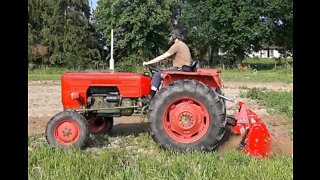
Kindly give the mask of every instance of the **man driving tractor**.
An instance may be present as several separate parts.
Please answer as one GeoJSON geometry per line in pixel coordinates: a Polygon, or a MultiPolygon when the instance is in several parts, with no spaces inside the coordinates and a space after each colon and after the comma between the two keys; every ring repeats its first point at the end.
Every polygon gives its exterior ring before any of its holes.
{"type": "Polygon", "coordinates": [[[183,71],[181,66],[190,66],[192,60],[190,51],[188,47],[182,40],[183,39],[181,33],[177,30],[173,30],[170,34],[170,44],[171,46],[168,51],[161,55],[147,62],[143,62],[143,66],[152,64],[157,63],[169,57],[174,56],[173,65],[173,67],[160,71],[154,74],[151,83],[151,89],[150,94],[146,101],[148,101],[154,96],[158,89],[161,83],[162,77],[161,78],[161,73],[165,71],[183,71]]]}

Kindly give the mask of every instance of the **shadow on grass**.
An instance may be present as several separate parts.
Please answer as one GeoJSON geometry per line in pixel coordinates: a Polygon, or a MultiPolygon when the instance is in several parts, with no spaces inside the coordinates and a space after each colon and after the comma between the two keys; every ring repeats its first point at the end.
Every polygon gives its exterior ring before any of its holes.
{"type": "Polygon", "coordinates": [[[91,135],[88,140],[87,144],[85,148],[99,148],[108,146],[111,143],[110,138],[117,137],[123,137],[132,135],[136,136],[142,133],[145,133],[149,131],[148,123],[146,122],[143,122],[139,123],[121,123],[114,125],[110,133],[107,135],[102,134],[98,135],[91,135]]]}
{"type": "Polygon", "coordinates": [[[245,66],[250,66],[250,69],[253,69],[251,70],[255,69],[259,71],[262,70],[271,70],[275,68],[275,65],[273,64],[258,64],[244,63],[245,66]]]}
{"type": "Polygon", "coordinates": [[[110,135],[111,137],[120,136],[137,135],[139,134],[148,132],[149,130],[148,122],[142,122],[140,123],[121,123],[114,125],[113,129],[111,130],[110,135]]]}

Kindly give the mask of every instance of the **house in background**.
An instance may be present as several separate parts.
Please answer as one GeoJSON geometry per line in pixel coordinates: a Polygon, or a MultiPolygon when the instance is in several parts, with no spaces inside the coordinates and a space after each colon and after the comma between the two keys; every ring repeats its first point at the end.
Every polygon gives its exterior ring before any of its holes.
{"type": "MultiPolygon", "coordinates": [[[[252,52],[247,54],[247,56],[253,58],[253,57],[264,58],[279,58],[284,56],[284,54],[282,54],[279,52],[281,49],[280,47],[274,46],[268,46],[263,48],[257,52],[252,52]]],[[[288,52],[287,55],[287,56],[291,56],[288,52]]]]}

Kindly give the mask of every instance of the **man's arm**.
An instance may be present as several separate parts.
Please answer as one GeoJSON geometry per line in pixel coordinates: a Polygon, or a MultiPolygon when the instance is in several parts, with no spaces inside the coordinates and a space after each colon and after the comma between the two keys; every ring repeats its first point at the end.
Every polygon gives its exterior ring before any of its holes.
{"type": "Polygon", "coordinates": [[[155,58],[154,59],[147,62],[143,62],[143,65],[147,65],[157,63],[171,56],[171,54],[167,52],[155,58]]]}

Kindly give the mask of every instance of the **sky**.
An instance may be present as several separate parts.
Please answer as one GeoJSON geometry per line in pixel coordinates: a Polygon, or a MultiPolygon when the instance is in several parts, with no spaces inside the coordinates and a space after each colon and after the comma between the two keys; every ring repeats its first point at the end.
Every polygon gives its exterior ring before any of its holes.
{"type": "Polygon", "coordinates": [[[89,4],[93,10],[94,9],[97,7],[97,1],[99,0],[90,0],[89,3],[89,4]]]}

